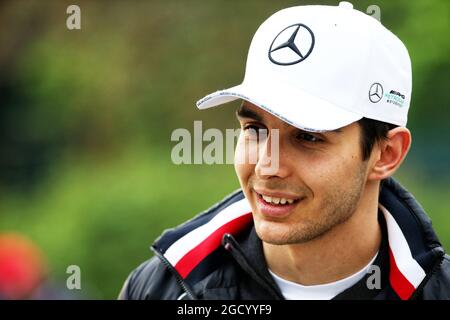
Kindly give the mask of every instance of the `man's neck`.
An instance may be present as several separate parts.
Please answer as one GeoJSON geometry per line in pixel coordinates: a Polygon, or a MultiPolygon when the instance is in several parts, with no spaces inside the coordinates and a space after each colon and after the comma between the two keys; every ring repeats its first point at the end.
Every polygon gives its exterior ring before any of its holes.
{"type": "Polygon", "coordinates": [[[315,285],[333,282],[347,277],[359,271],[369,263],[378,251],[381,241],[381,230],[378,220],[378,192],[373,194],[377,196],[370,196],[366,193],[360,200],[359,205],[354,214],[345,222],[336,226],[325,234],[306,243],[287,245],[274,245],[263,242],[263,249],[268,266],[272,272],[285,279],[304,285],[315,285]]]}

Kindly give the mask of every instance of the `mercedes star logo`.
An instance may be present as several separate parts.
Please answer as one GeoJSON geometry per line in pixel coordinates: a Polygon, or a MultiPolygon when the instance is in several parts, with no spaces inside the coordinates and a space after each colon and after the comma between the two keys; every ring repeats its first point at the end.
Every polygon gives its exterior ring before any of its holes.
{"type": "Polygon", "coordinates": [[[370,88],[369,93],[369,100],[373,103],[377,103],[382,99],[383,95],[383,88],[381,84],[379,83],[373,83],[370,88]]]}
{"type": "Polygon", "coordinates": [[[270,60],[274,63],[283,66],[296,64],[306,59],[310,54],[313,49],[315,40],[314,35],[310,28],[303,24],[299,23],[287,27],[280,32],[275,38],[270,46],[268,55],[270,60]]]}

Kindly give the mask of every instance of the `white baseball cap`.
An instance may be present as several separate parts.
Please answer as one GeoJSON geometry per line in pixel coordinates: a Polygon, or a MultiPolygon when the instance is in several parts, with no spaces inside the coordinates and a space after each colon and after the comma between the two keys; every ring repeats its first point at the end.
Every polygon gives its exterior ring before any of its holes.
{"type": "Polygon", "coordinates": [[[252,40],[248,54],[245,77],[241,84],[228,89],[218,91],[208,95],[197,102],[198,109],[206,109],[239,99],[244,99],[298,128],[309,131],[326,131],[338,129],[364,117],[402,126],[406,126],[412,87],[411,61],[407,50],[403,43],[377,20],[369,15],[353,9],[352,3],[342,2],[337,6],[310,5],[293,7],[281,10],[270,17],[258,28],[252,40]]]}

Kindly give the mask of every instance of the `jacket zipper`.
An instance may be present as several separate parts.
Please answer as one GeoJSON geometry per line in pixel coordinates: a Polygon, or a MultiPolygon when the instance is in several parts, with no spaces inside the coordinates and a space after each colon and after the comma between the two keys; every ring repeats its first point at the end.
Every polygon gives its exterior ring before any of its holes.
{"type": "Polygon", "coordinates": [[[245,271],[256,280],[256,282],[264,288],[277,300],[283,300],[284,298],[273,288],[271,284],[252,267],[248,261],[240,246],[237,242],[232,235],[227,233],[223,237],[222,244],[226,250],[230,252],[233,257],[243,269],[245,271]]]}
{"type": "Polygon", "coordinates": [[[179,273],[175,270],[171,263],[155,248],[152,245],[151,249],[158,257],[162,262],[170,271],[174,276],[177,282],[180,286],[182,289],[191,300],[198,300],[194,293],[190,290],[185,282],[181,277],[179,273]]]}

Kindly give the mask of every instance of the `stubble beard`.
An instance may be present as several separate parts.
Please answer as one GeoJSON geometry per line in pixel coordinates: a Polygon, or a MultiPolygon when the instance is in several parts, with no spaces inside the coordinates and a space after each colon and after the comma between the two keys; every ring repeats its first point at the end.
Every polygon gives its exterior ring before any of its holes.
{"type": "Polygon", "coordinates": [[[258,231],[258,223],[255,222],[257,232],[259,236],[264,242],[275,245],[302,244],[320,238],[337,226],[344,223],[350,219],[353,215],[364,190],[365,182],[365,170],[367,166],[363,164],[347,188],[335,188],[330,190],[329,194],[323,197],[325,199],[319,209],[311,216],[293,224],[288,227],[282,226],[283,231],[269,233],[258,231]]]}

